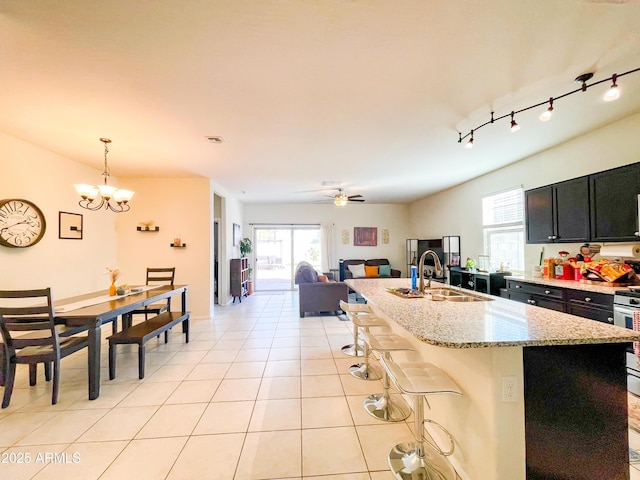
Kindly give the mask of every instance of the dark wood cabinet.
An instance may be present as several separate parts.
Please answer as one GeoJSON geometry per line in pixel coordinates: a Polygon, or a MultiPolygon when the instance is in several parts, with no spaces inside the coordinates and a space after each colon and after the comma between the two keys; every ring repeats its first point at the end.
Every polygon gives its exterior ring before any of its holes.
{"type": "Polygon", "coordinates": [[[640,237],[640,162],[629,165],[530,190],[525,191],[526,227],[526,240],[528,244],[545,243],[569,243],[617,241],[638,241],[640,237]]]}
{"type": "Polygon", "coordinates": [[[460,267],[450,267],[450,285],[457,286],[467,289],[498,296],[500,295],[500,289],[506,286],[505,273],[493,273],[473,271],[469,271],[460,267]]]}
{"type": "Polygon", "coordinates": [[[589,182],[587,176],[544,187],[537,188],[525,192],[526,224],[527,243],[548,243],[552,242],[561,243],[575,243],[588,241],[590,236],[589,191],[589,182]]]}
{"type": "Polygon", "coordinates": [[[237,298],[241,303],[242,297],[248,295],[248,259],[244,256],[243,258],[233,259],[230,260],[230,291],[233,298],[234,296],[233,303],[237,298]]]}
{"type": "Polygon", "coordinates": [[[569,288],[553,287],[516,280],[508,279],[507,284],[507,290],[508,298],[512,300],[568,313],[593,320],[613,324],[613,295],[569,288]]]}
{"type": "Polygon", "coordinates": [[[566,289],[567,313],[607,323],[613,324],[614,319],[613,314],[613,296],[605,294],[571,289],[566,289]]]}
{"type": "Polygon", "coordinates": [[[592,205],[591,217],[592,229],[592,241],[637,241],[640,237],[638,221],[639,214],[640,176],[640,162],[630,165],[610,170],[590,176],[590,189],[592,205]]]}
{"type": "Polygon", "coordinates": [[[530,283],[508,279],[507,282],[507,290],[508,298],[512,300],[558,311],[566,312],[564,297],[564,292],[562,288],[551,287],[543,285],[530,283]]]}

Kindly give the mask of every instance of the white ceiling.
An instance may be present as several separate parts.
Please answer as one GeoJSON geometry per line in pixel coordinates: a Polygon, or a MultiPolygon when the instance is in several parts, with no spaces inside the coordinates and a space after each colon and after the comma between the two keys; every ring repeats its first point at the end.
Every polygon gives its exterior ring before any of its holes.
{"type": "MultiPolygon", "coordinates": [[[[149,2],[142,0],[3,0],[0,4],[0,131],[101,169],[104,151],[98,137],[111,137],[109,166],[124,187],[127,177],[208,176],[244,202],[311,202],[323,199],[322,181],[338,181],[347,194],[363,194],[369,203],[408,202],[508,164],[599,127],[640,112],[640,72],[620,79],[623,97],[614,103],[603,103],[604,84],[556,102],[552,121],[539,123],[537,110],[515,117],[523,130],[511,135],[507,119],[480,129],[475,135],[475,148],[469,151],[457,142],[458,136],[487,121],[492,109],[500,116],[578,88],[573,79],[583,72],[595,72],[593,82],[640,66],[640,0],[169,0],[149,2]],[[206,136],[222,135],[224,144],[210,144],[206,136]]],[[[96,183],[100,177],[77,181],[96,183]]]]}

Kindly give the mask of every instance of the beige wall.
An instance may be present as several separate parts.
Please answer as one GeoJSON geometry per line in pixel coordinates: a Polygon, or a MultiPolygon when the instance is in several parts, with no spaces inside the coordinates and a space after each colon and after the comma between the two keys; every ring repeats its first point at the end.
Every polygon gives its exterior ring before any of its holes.
{"type": "MultiPolygon", "coordinates": [[[[461,235],[462,258],[475,257],[483,253],[482,214],[481,197],[513,187],[522,186],[525,190],[640,161],[640,114],[638,114],[498,170],[455,187],[412,203],[409,207],[409,217],[412,221],[411,230],[416,237],[424,238],[428,235],[461,235]]],[[[538,261],[542,245],[525,245],[525,272],[530,272],[532,265],[538,261]]],[[[555,255],[561,250],[568,250],[573,254],[578,252],[579,244],[544,245],[545,256],[555,255]]],[[[473,155],[476,149],[468,152],[473,155]]]]}
{"type": "Polygon", "coordinates": [[[410,237],[408,205],[374,204],[349,204],[343,208],[330,204],[307,205],[301,204],[247,204],[244,208],[244,232],[251,233],[251,223],[298,224],[334,224],[334,233],[335,257],[333,268],[337,268],[339,259],[357,259],[388,258],[393,268],[400,269],[405,276],[405,240],[410,237]],[[378,245],[374,247],[353,246],[353,231],[354,227],[378,227],[378,245]],[[389,244],[382,244],[382,229],[389,229],[389,244]],[[342,230],[347,230],[349,237],[349,244],[342,244],[342,230]]]}
{"type": "Polygon", "coordinates": [[[0,177],[0,198],[23,198],[34,202],[44,213],[47,226],[44,238],[37,244],[29,248],[15,249],[0,247],[0,289],[25,289],[51,287],[54,299],[107,288],[110,280],[105,273],[107,265],[114,268],[117,264],[118,239],[115,227],[115,214],[103,212],[90,212],[79,207],[77,195],[73,187],[73,183],[92,183],[100,181],[100,171],[70,160],[13,137],[0,134],[0,162],[2,173],[0,177]],[[58,238],[58,217],[59,211],[84,214],[83,240],[62,240],[58,238]]]}
{"type": "Polygon", "coordinates": [[[212,273],[213,266],[212,243],[213,198],[209,180],[205,178],[180,178],[176,179],[158,178],[133,179],[128,178],[125,185],[136,192],[132,204],[131,212],[117,216],[117,233],[119,245],[116,261],[123,274],[119,282],[131,284],[145,283],[146,267],[176,267],[175,284],[189,284],[189,308],[194,317],[205,317],[211,314],[210,294],[213,290],[212,273]],[[142,221],[153,221],[159,228],[159,232],[141,232],[136,230],[142,221]],[[186,248],[171,248],[171,244],[178,235],[186,248]]]}
{"type": "MultiPolygon", "coordinates": [[[[122,273],[117,283],[144,283],[147,266],[176,266],[176,282],[189,283],[189,307],[194,317],[212,316],[213,281],[212,250],[213,186],[209,179],[200,178],[182,179],[124,179],[119,183],[135,191],[131,211],[123,214],[101,211],[92,212],[79,207],[73,183],[99,183],[101,172],[10,136],[0,134],[0,160],[3,173],[0,177],[0,198],[16,197],[31,200],[43,210],[47,223],[47,231],[42,241],[32,247],[24,249],[0,248],[0,289],[52,287],[54,299],[105,289],[110,285],[105,267],[119,267],[122,273]],[[83,240],[58,240],[58,211],[82,213],[84,221],[83,240]],[[139,222],[153,220],[160,228],[159,233],[142,233],[135,230],[139,222]],[[188,246],[183,249],[170,248],[170,244],[177,233],[188,246]]],[[[241,223],[241,208],[232,200],[237,212],[231,217],[241,223]]],[[[118,185],[118,179],[111,176],[111,184],[118,185]]]]}

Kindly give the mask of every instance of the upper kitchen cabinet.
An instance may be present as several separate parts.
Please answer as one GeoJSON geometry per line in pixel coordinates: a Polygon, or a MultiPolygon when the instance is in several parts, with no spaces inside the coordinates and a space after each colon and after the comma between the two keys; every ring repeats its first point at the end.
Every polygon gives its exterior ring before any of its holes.
{"type": "Polygon", "coordinates": [[[610,241],[637,241],[640,236],[639,227],[640,163],[635,163],[630,165],[590,175],[591,214],[592,240],[601,242],[610,241]]]}
{"type": "Polygon", "coordinates": [[[526,227],[527,243],[576,243],[588,241],[590,236],[589,191],[589,181],[587,176],[551,185],[525,191],[526,227]]]}

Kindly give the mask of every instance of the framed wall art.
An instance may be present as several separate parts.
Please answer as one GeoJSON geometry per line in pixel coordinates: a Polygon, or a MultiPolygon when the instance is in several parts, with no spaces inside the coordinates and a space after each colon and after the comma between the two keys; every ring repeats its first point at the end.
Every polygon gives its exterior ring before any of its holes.
{"type": "Polygon", "coordinates": [[[240,234],[241,236],[240,229],[240,225],[235,223],[233,223],[233,245],[235,246],[239,246],[240,244],[240,234]]]}
{"type": "Polygon", "coordinates": [[[377,227],[354,227],[354,246],[377,246],[377,227]]]}
{"type": "Polygon", "coordinates": [[[81,214],[59,211],[59,239],[83,239],[83,215],[81,214]]]}

